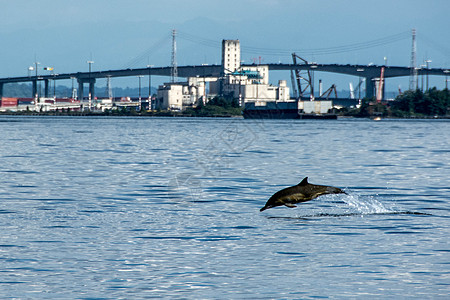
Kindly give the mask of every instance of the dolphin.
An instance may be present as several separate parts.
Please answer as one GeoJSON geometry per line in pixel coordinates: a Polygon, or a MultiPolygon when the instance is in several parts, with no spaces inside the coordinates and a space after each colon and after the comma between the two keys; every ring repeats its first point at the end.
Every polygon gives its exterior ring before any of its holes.
{"type": "Polygon", "coordinates": [[[316,185],[308,183],[308,177],[306,177],[297,185],[280,190],[270,197],[264,207],[260,209],[261,212],[267,209],[283,205],[292,208],[297,206],[293,204],[309,201],[318,197],[322,195],[329,194],[338,194],[342,193],[347,194],[341,189],[336,187],[320,185],[316,185]]]}

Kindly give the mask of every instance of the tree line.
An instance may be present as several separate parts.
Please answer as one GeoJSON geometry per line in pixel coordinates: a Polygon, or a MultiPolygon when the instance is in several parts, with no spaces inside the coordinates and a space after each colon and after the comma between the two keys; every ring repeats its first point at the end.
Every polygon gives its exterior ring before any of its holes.
{"type": "Polygon", "coordinates": [[[414,91],[410,90],[403,93],[397,96],[394,101],[385,102],[381,103],[377,103],[374,98],[367,98],[363,99],[360,107],[356,109],[342,111],[346,115],[360,117],[382,116],[387,117],[398,117],[402,118],[407,117],[450,117],[450,89],[439,90],[435,87],[424,92],[418,89],[414,91]]]}
{"type": "Polygon", "coordinates": [[[393,113],[400,115],[407,114],[411,115],[440,116],[450,115],[450,92],[448,89],[438,90],[435,87],[424,92],[420,90],[408,91],[398,96],[392,104],[393,113]]]}

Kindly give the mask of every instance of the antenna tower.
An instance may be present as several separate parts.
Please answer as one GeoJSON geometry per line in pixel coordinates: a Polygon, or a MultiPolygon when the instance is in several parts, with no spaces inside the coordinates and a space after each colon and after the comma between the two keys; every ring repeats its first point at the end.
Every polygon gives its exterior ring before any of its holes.
{"type": "Polygon", "coordinates": [[[175,28],[172,32],[172,57],[171,61],[172,65],[171,76],[171,82],[175,82],[177,80],[178,74],[177,66],[176,51],[176,31],[175,28]]]}
{"type": "Polygon", "coordinates": [[[416,66],[416,29],[412,29],[412,43],[411,62],[410,67],[411,71],[410,72],[410,76],[409,89],[415,91],[417,88],[417,84],[418,72],[416,66]]]}

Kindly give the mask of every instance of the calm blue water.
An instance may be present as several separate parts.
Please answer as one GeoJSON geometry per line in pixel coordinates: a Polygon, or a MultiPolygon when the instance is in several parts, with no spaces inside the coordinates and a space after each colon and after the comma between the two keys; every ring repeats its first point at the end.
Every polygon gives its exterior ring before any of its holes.
{"type": "Polygon", "coordinates": [[[450,291],[450,121],[375,121],[365,120],[311,121],[290,120],[258,121],[234,119],[33,117],[3,117],[0,121],[0,299],[82,299],[203,298],[242,299],[381,298],[400,299],[447,298],[450,291]],[[311,183],[331,185],[346,189],[349,195],[328,195],[300,205],[294,209],[283,207],[258,212],[269,197],[279,189],[296,184],[307,175],[311,183]]]}

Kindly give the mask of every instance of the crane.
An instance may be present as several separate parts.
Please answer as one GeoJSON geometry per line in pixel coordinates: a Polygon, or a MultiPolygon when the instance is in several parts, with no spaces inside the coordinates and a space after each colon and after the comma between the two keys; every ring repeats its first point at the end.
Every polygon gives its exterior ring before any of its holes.
{"type": "Polygon", "coordinates": [[[327,101],[329,97],[334,90],[335,96],[336,99],[337,97],[337,91],[336,86],[335,84],[331,84],[333,85],[328,89],[319,97],[323,97],[325,94],[326,96],[327,101]]]}
{"type": "MultiPolygon", "coordinates": [[[[312,81],[311,71],[307,69],[307,78],[303,77],[301,74],[299,69],[295,69],[295,77],[297,84],[298,89],[299,97],[303,97],[305,92],[309,87],[310,91],[310,95],[311,99],[314,99],[314,91],[312,81]],[[306,81],[306,85],[304,89],[302,89],[301,84],[301,80],[302,80],[306,81]]],[[[293,63],[295,65],[297,65],[297,58],[301,60],[307,65],[309,64],[308,61],[307,61],[294,53],[292,53],[293,63]]]]}
{"type": "Polygon", "coordinates": [[[376,103],[380,103],[382,99],[383,95],[383,89],[384,79],[384,75],[385,67],[382,67],[381,70],[380,78],[378,88],[376,101],[378,102],[376,103]]]}
{"type": "Polygon", "coordinates": [[[298,99],[299,97],[296,85],[296,82],[294,76],[294,70],[291,70],[291,82],[293,93],[295,99],[298,99]]]}

